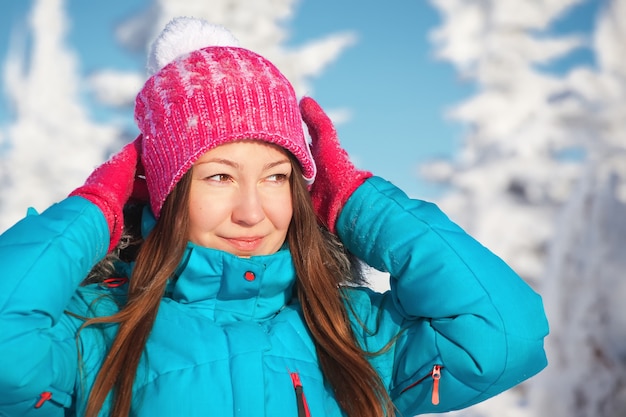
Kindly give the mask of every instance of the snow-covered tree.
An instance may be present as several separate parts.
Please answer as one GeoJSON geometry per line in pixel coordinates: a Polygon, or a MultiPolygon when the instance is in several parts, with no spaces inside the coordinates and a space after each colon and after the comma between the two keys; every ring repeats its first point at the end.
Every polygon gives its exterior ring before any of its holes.
{"type": "Polygon", "coordinates": [[[580,118],[586,122],[586,151],[588,155],[581,178],[560,216],[550,249],[550,255],[543,288],[552,330],[547,346],[552,365],[534,381],[531,398],[536,414],[558,417],[616,417],[626,415],[626,281],[626,260],[624,249],[626,241],[626,60],[622,51],[626,38],[626,0],[615,0],[609,3],[598,20],[594,41],[594,49],[598,64],[595,70],[582,69],[573,73],[569,80],[584,111],[580,118]]]}
{"type": "Polygon", "coordinates": [[[68,27],[62,0],[39,0],[34,2],[25,30],[14,34],[4,69],[3,80],[14,119],[13,123],[3,129],[3,141],[0,147],[0,232],[25,215],[27,207],[32,206],[39,210],[45,209],[54,201],[65,196],[85,179],[89,173],[104,157],[105,152],[120,135],[115,127],[99,125],[90,120],[88,112],[80,103],[80,72],[76,55],[66,46],[65,37],[68,27]]]}
{"type": "Polygon", "coordinates": [[[618,417],[626,414],[626,312],[622,301],[626,295],[623,248],[626,237],[626,60],[622,51],[626,38],[626,0],[613,0],[600,9],[590,44],[582,37],[555,38],[549,34],[549,26],[580,1],[546,0],[533,2],[433,0],[434,5],[442,11],[444,22],[434,37],[440,56],[455,65],[461,76],[477,85],[477,94],[454,108],[450,115],[468,128],[458,160],[433,162],[423,169],[430,178],[444,182],[451,190],[440,201],[462,225],[514,266],[543,295],[552,331],[547,340],[549,368],[522,386],[459,414],[466,416],[618,417]],[[596,66],[577,66],[561,74],[545,71],[545,65],[579,47],[592,48],[596,66]]]}
{"type": "Polygon", "coordinates": [[[113,68],[104,68],[88,76],[82,73],[77,56],[66,38],[70,18],[65,0],[34,0],[26,31],[14,31],[9,55],[4,65],[3,82],[14,114],[13,121],[7,126],[0,126],[0,233],[22,217],[30,205],[41,211],[69,193],[72,189],[81,184],[91,171],[138,132],[126,132],[132,121],[132,108],[136,94],[146,79],[145,60],[151,43],[168,21],[177,16],[195,16],[228,27],[239,40],[241,45],[260,53],[272,60],[289,78],[298,94],[311,93],[310,80],[316,76],[356,39],[353,33],[332,34],[300,46],[286,47],[288,35],[284,25],[295,13],[297,0],[212,0],[208,6],[205,0],[152,0],[145,8],[121,23],[117,29],[117,38],[121,47],[138,51],[137,71],[126,72],[113,68]],[[91,95],[126,122],[112,121],[105,125],[96,123],[85,105],[85,96],[91,95]]]}
{"type": "Polygon", "coordinates": [[[564,129],[563,116],[569,111],[567,104],[559,102],[558,97],[567,92],[566,80],[538,69],[582,46],[585,40],[579,36],[550,36],[546,33],[551,23],[577,1],[547,0],[531,2],[521,2],[514,0],[494,1],[434,0],[434,5],[442,12],[443,24],[433,35],[438,56],[452,63],[457,69],[461,78],[476,85],[476,94],[453,109],[450,116],[467,126],[467,134],[457,160],[426,165],[422,171],[430,178],[446,183],[452,190],[440,203],[471,233],[512,264],[521,275],[534,285],[543,271],[548,241],[553,233],[554,212],[567,198],[571,185],[577,174],[577,162],[560,156],[578,146],[577,138],[564,129]]]}

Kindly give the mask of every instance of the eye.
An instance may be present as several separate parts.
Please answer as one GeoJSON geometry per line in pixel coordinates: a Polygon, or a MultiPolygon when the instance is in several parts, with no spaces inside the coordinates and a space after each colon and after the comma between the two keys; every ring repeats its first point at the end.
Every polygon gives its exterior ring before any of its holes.
{"type": "Polygon", "coordinates": [[[232,178],[231,176],[227,174],[214,174],[216,175],[209,176],[204,179],[208,181],[221,182],[227,182],[233,179],[232,178]]]}
{"type": "Polygon", "coordinates": [[[281,183],[286,182],[289,178],[290,177],[286,174],[274,174],[267,177],[267,180],[271,182],[281,183]]]}

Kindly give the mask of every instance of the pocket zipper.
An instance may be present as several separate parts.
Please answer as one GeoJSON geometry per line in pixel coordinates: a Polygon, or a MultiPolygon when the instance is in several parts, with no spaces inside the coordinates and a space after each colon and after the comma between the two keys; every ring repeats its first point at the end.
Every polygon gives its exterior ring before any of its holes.
{"type": "Polygon", "coordinates": [[[437,364],[433,368],[428,374],[408,386],[400,392],[403,393],[416,386],[424,381],[430,376],[433,380],[433,384],[431,397],[431,401],[433,405],[438,405],[440,401],[439,394],[439,382],[441,378],[441,372],[442,366],[437,364]]]}
{"type": "Polygon", "coordinates": [[[439,365],[435,365],[431,373],[431,375],[433,379],[433,388],[432,392],[431,401],[433,405],[438,405],[439,403],[439,381],[441,377],[441,366],[439,365]]]}
{"type": "Polygon", "coordinates": [[[52,398],[52,393],[48,391],[45,391],[41,393],[39,399],[35,405],[34,407],[37,408],[37,409],[42,407],[45,402],[51,400],[52,398]]]}

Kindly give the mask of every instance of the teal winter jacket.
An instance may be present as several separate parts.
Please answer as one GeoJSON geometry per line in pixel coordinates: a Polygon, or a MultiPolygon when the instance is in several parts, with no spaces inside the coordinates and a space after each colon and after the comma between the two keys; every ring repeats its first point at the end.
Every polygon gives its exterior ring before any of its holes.
{"type": "MultiPolygon", "coordinates": [[[[505,263],[465,233],[432,204],[407,198],[400,190],[376,176],[366,181],[349,199],[338,220],[338,235],[350,251],[372,267],[389,272],[391,289],[382,295],[366,288],[348,288],[351,318],[357,339],[364,349],[374,353],[371,359],[401,416],[458,409],[480,402],[531,377],[547,365],[542,342],[548,331],[541,300],[505,263]]],[[[242,416],[299,417],[298,403],[305,399],[312,417],[343,416],[318,364],[314,345],[293,292],[296,276],[289,249],[285,248],[275,254],[245,259],[190,243],[175,277],[169,283],[137,372],[132,407],[132,416],[242,416]]],[[[107,315],[116,312],[124,302],[126,287],[123,279],[84,286],[79,285],[90,270],[106,253],[109,240],[107,223],[97,207],[81,197],[69,197],[39,215],[29,215],[0,237],[0,416],[82,416],[91,386],[116,332],[116,326],[90,327],[76,333],[83,321],[75,316],[107,315]]],[[[110,404],[107,400],[100,415],[108,416],[110,404]]]]}

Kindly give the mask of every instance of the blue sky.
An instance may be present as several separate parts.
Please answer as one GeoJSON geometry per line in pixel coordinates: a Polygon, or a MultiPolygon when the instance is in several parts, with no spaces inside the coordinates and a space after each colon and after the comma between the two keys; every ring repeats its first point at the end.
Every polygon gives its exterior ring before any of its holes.
{"type": "Polygon", "coordinates": [[[385,178],[390,178],[408,191],[418,192],[414,185],[418,161],[429,157],[450,154],[460,130],[457,126],[447,123],[443,116],[445,109],[470,91],[470,86],[459,82],[451,65],[435,61],[433,48],[427,35],[438,23],[437,11],[424,1],[389,0],[382,8],[380,2],[349,0],[335,3],[338,10],[334,14],[328,1],[304,1],[293,23],[295,42],[308,36],[348,29],[359,33],[359,42],[347,50],[315,83],[315,95],[328,107],[352,107],[353,116],[349,123],[337,127],[342,141],[350,153],[356,152],[362,166],[385,178]]]}
{"type": "MultiPolygon", "coordinates": [[[[352,118],[337,127],[343,144],[360,166],[393,181],[411,195],[428,197],[436,189],[417,177],[419,163],[435,157],[453,155],[460,144],[463,128],[445,119],[445,111],[471,94],[473,86],[460,80],[452,66],[434,59],[435,50],[428,37],[430,32],[440,24],[438,13],[429,2],[421,0],[389,0],[384,2],[368,0],[302,0],[296,7],[293,19],[286,22],[291,34],[289,43],[295,45],[333,33],[349,30],[357,34],[358,42],[344,51],[336,61],[326,68],[322,76],[314,80],[312,95],[326,108],[349,108],[352,118]]],[[[89,72],[102,67],[125,69],[142,68],[146,58],[120,49],[115,42],[112,29],[118,21],[145,6],[148,0],[67,0],[71,29],[67,43],[80,55],[82,72],[89,72]]],[[[593,25],[593,18],[600,1],[587,1],[570,12],[550,29],[558,32],[589,31],[593,25]]],[[[11,28],[23,22],[31,0],[4,2],[0,16],[0,58],[4,58],[11,28]]],[[[593,58],[588,51],[579,51],[550,66],[551,71],[564,71],[573,62],[587,61],[591,63],[593,58]]],[[[9,114],[0,87],[0,123],[6,123],[9,114]]]]}

